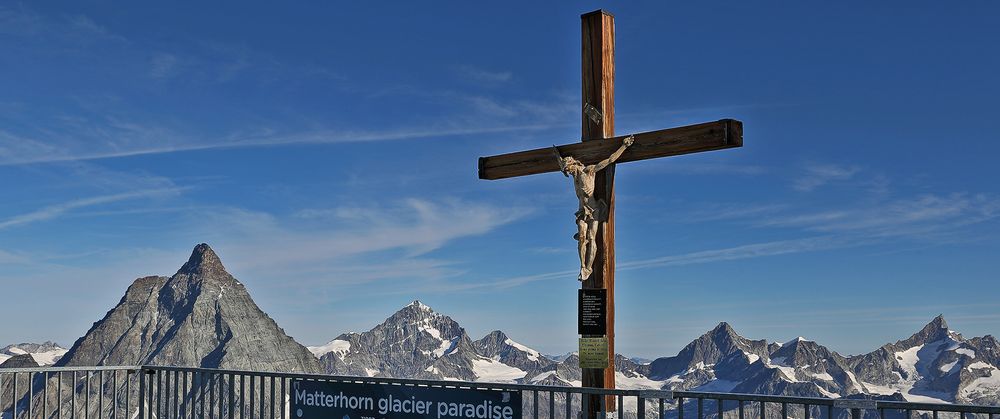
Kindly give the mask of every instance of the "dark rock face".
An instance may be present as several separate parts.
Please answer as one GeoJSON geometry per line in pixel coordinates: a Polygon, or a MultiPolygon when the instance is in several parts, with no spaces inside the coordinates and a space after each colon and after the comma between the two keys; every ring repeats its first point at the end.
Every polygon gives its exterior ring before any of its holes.
{"type": "Polygon", "coordinates": [[[326,371],[335,374],[393,377],[474,379],[471,361],[465,356],[473,353],[471,342],[464,330],[452,319],[434,312],[428,307],[416,301],[397,312],[368,332],[344,334],[324,346],[309,348],[318,356],[326,371]]]}
{"type": "Polygon", "coordinates": [[[768,356],[768,343],[763,340],[750,340],[738,335],[728,323],[722,322],[715,328],[684,347],[676,356],[671,357],[659,358],[651,362],[643,372],[651,378],[658,380],[665,379],[679,374],[684,375],[693,373],[697,375],[699,370],[705,370],[719,364],[726,368],[713,368],[716,372],[712,378],[730,378],[730,372],[735,373],[747,367],[755,361],[768,356]]]}
{"type": "Polygon", "coordinates": [[[325,345],[309,348],[319,358],[327,372],[333,374],[454,380],[505,382],[518,382],[525,378],[556,369],[557,363],[528,347],[518,343],[499,331],[495,331],[473,342],[462,327],[450,317],[438,313],[418,301],[414,301],[369,331],[342,335],[325,345]]]}
{"type": "Polygon", "coordinates": [[[31,354],[19,354],[21,355],[16,355],[8,359],[2,363],[0,363],[0,368],[33,368],[41,366],[34,360],[31,354]]]}
{"type": "Polygon", "coordinates": [[[162,365],[292,372],[322,372],[319,362],[305,348],[290,337],[255,304],[244,286],[227,272],[215,252],[207,244],[199,244],[188,260],[172,277],[151,276],[137,279],[128,289],[121,301],[76,342],[57,365],[62,366],[130,365],[162,365]]]}

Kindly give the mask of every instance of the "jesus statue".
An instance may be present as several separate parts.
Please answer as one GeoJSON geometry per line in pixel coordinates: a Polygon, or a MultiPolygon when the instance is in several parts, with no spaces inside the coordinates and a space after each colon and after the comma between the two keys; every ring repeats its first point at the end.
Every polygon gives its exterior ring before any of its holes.
{"type": "Polygon", "coordinates": [[[579,202],[579,208],[575,215],[578,231],[574,236],[578,243],[578,247],[581,264],[578,280],[583,281],[589,278],[592,273],[592,266],[596,257],[597,247],[596,238],[598,230],[607,219],[608,206],[606,202],[594,197],[595,179],[597,173],[615,162],[629,146],[633,144],[634,138],[630,136],[623,140],[623,145],[607,158],[593,165],[588,166],[570,156],[562,157],[556,148],[556,153],[562,173],[567,177],[572,176],[574,181],[575,189],[579,202]]]}

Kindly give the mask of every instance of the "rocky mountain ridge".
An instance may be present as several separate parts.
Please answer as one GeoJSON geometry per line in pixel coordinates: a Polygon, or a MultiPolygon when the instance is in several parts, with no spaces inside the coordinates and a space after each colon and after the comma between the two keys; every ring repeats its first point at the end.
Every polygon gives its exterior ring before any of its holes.
{"type": "MultiPolygon", "coordinates": [[[[658,358],[646,364],[637,363],[622,355],[616,355],[616,380],[620,388],[716,391],[830,398],[867,396],[888,399],[930,402],[1000,404],[1000,346],[993,336],[964,339],[959,333],[949,330],[943,316],[938,316],[914,335],[866,354],[845,357],[817,343],[801,337],[788,342],[780,343],[744,338],[725,321],[687,345],[677,355],[658,358]]],[[[435,311],[418,301],[414,301],[368,332],[343,334],[325,345],[310,348],[329,374],[450,380],[505,382],[565,386],[580,386],[579,358],[574,354],[548,358],[530,347],[512,340],[499,329],[474,342],[456,321],[435,311]]]]}
{"type": "Polygon", "coordinates": [[[57,366],[144,365],[164,365],[268,371],[307,372],[321,372],[320,364],[304,347],[285,334],[281,328],[255,304],[243,284],[227,272],[218,256],[206,243],[196,246],[187,262],[171,277],[150,276],[137,279],[128,289],[120,302],[89,329],[58,362],[57,366]]]}

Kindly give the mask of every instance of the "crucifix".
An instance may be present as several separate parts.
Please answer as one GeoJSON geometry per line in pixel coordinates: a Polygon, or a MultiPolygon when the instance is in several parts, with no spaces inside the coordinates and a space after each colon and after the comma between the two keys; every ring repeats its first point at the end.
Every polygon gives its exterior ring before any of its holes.
{"type": "MultiPolygon", "coordinates": [[[[479,163],[479,179],[493,180],[559,171],[568,176],[572,175],[580,207],[577,213],[577,238],[581,264],[578,279],[582,281],[581,301],[585,291],[596,290],[606,299],[603,308],[603,335],[584,335],[584,338],[600,338],[601,345],[606,345],[607,361],[598,368],[582,368],[582,386],[611,389],[615,387],[614,348],[614,278],[615,265],[614,236],[615,211],[614,184],[615,164],[620,163],[738,147],[742,146],[742,122],[732,119],[615,137],[614,132],[614,17],[606,11],[599,10],[582,15],[582,142],[480,158],[479,163]]],[[[602,405],[600,397],[587,397],[586,408],[592,418],[600,411],[615,412],[615,398],[609,395],[602,405]]]]}

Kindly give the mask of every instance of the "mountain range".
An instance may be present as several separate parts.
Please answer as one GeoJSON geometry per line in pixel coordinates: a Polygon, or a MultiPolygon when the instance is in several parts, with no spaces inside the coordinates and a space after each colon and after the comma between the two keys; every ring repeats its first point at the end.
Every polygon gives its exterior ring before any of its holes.
{"type": "MultiPolygon", "coordinates": [[[[712,391],[832,398],[851,397],[862,394],[884,399],[1000,405],[1000,345],[992,335],[967,339],[949,328],[943,316],[938,316],[909,338],[885,345],[872,352],[855,356],[843,356],[816,342],[802,338],[780,343],[744,338],[725,321],[688,344],[677,355],[658,358],[648,363],[638,363],[622,355],[616,355],[616,381],[619,388],[712,391]]],[[[496,330],[474,341],[456,321],[415,300],[369,331],[343,334],[324,345],[308,348],[318,357],[326,373],[343,375],[518,383],[579,387],[581,378],[577,355],[548,357],[496,330]]]]}
{"type": "MultiPolygon", "coordinates": [[[[36,364],[62,366],[161,365],[365,376],[518,383],[563,386],[581,386],[581,375],[576,354],[554,357],[546,356],[497,329],[474,341],[457,321],[415,300],[367,332],[341,334],[324,345],[306,348],[294,340],[254,303],[246,287],[226,271],[217,254],[207,244],[199,244],[175,275],[137,278],[119,302],[67,351],[51,343],[39,345],[17,344],[0,350],[6,356],[30,354],[36,364]]],[[[747,339],[723,322],[685,346],[678,354],[640,363],[616,354],[616,381],[618,388],[712,391],[834,398],[868,395],[884,399],[1000,405],[1000,345],[993,336],[966,338],[951,329],[940,315],[912,336],[861,355],[843,356],[814,341],[801,338],[781,343],[747,339]]]]}

